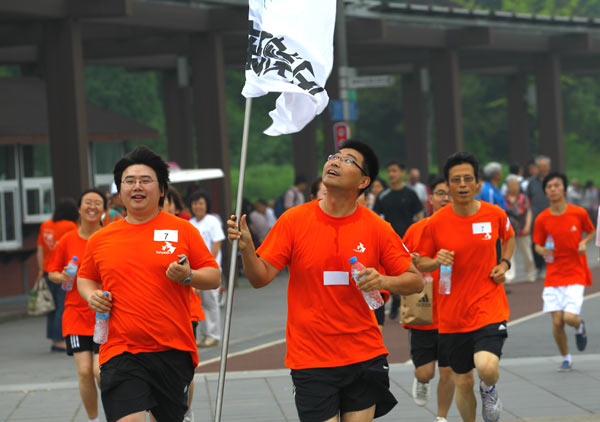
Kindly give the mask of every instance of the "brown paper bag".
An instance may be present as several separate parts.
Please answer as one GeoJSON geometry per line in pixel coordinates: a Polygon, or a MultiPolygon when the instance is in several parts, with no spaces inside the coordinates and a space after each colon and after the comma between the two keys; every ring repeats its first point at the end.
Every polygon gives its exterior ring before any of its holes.
{"type": "Polygon", "coordinates": [[[402,296],[400,312],[400,322],[403,324],[418,325],[427,325],[432,323],[433,287],[433,283],[427,281],[423,290],[423,292],[407,296],[402,296]]]}

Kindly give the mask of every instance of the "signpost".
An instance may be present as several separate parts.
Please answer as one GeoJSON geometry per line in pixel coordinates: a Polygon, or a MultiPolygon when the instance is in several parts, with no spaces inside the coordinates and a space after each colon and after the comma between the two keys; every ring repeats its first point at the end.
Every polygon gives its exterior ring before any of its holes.
{"type": "Polygon", "coordinates": [[[334,137],[337,149],[339,149],[342,143],[347,140],[351,138],[350,131],[350,127],[348,123],[341,121],[343,122],[338,122],[333,125],[334,137]]]}
{"type": "Polygon", "coordinates": [[[353,89],[369,88],[386,87],[392,86],[394,82],[394,77],[390,75],[376,75],[374,76],[352,76],[348,77],[348,83],[347,81],[348,88],[353,89]]]}

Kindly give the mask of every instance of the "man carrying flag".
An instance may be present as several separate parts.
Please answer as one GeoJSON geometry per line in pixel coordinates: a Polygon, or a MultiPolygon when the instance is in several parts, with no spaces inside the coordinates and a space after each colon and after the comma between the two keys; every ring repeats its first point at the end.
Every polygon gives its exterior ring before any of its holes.
{"type": "Polygon", "coordinates": [[[364,143],[350,140],[344,143],[337,153],[329,156],[323,168],[322,179],[329,192],[325,199],[304,204],[286,211],[277,221],[256,252],[244,214],[238,226],[235,215],[228,222],[228,239],[238,241],[245,273],[253,287],[259,288],[269,284],[284,267],[289,266],[288,313],[286,332],[287,348],[286,365],[292,369],[296,405],[301,421],[366,421],[370,421],[389,412],[397,402],[389,390],[387,354],[374,314],[365,301],[361,292],[383,289],[402,295],[412,294],[423,290],[423,279],[412,264],[410,255],[390,225],[367,208],[357,204],[358,195],[367,189],[378,173],[378,160],[372,149],[364,143]],[[349,261],[354,255],[367,268],[359,273],[360,283],[356,284],[350,275],[351,265],[349,261]]]}

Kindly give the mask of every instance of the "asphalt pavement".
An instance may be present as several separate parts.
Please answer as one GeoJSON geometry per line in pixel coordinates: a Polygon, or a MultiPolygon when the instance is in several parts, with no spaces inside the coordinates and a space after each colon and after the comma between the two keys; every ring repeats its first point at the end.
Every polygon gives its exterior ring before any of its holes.
{"type": "MultiPolygon", "coordinates": [[[[560,360],[552,337],[549,317],[536,311],[535,307],[509,323],[509,335],[501,362],[499,393],[504,405],[503,421],[559,422],[600,421],[600,311],[600,294],[593,289],[584,302],[582,315],[587,321],[589,343],[585,352],[576,352],[572,328],[567,330],[574,363],[573,371],[569,373],[555,372],[560,360]]],[[[11,317],[0,323],[0,421],[87,421],[77,387],[76,371],[73,359],[63,354],[50,352],[50,344],[45,338],[45,317],[11,317]]],[[[286,309],[287,277],[285,271],[270,285],[256,292],[243,278],[236,289],[232,324],[230,353],[241,357],[264,354],[270,349],[282,355],[286,309]]],[[[298,421],[288,369],[255,370],[251,360],[244,360],[243,369],[227,372],[222,421],[232,422],[252,420],[263,421],[298,421]]],[[[413,364],[393,357],[392,344],[390,348],[390,362],[401,361],[390,365],[391,388],[399,403],[390,413],[377,420],[426,422],[435,420],[435,398],[436,378],[432,382],[432,396],[426,407],[415,406],[410,394],[413,376],[413,364]]],[[[196,422],[213,420],[218,375],[214,372],[196,373],[193,408],[196,422]]],[[[539,289],[524,284],[510,286],[514,294],[527,295],[526,301],[539,301],[539,289]]],[[[219,358],[219,348],[200,349],[200,360],[206,363],[219,358]]],[[[453,404],[448,421],[460,421],[457,409],[453,404]]],[[[478,421],[482,420],[480,414],[481,403],[478,396],[478,421]]],[[[593,270],[597,282],[600,268],[593,270]]],[[[386,334],[386,344],[395,339],[386,334]]],[[[397,323],[388,321],[386,328],[397,323]]]]}

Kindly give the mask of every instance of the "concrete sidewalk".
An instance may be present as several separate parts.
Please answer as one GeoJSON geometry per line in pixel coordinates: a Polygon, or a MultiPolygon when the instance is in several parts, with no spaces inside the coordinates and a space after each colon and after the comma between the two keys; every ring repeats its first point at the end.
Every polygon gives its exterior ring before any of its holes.
{"type": "MultiPolygon", "coordinates": [[[[498,387],[504,410],[501,421],[562,422],[579,422],[600,421],[600,293],[592,293],[585,300],[582,315],[587,322],[589,345],[584,353],[576,352],[572,328],[566,329],[575,369],[569,373],[556,373],[559,362],[548,315],[538,313],[509,322],[509,336],[504,348],[498,387]]],[[[78,392],[74,360],[64,354],[49,352],[49,342],[44,338],[45,317],[6,319],[0,327],[0,421],[43,422],[88,421],[78,392]]],[[[288,369],[263,371],[227,372],[222,422],[253,421],[298,421],[288,369]]],[[[283,273],[276,281],[258,293],[243,283],[237,288],[233,322],[230,353],[243,353],[266,354],[265,346],[284,337],[287,284],[283,273]]],[[[390,364],[392,390],[399,403],[390,413],[377,421],[431,422],[435,419],[437,378],[432,381],[430,402],[424,409],[415,405],[410,394],[413,378],[413,365],[390,364]]],[[[217,380],[217,373],[198,373],[196,377],[193,408],[196,422],[213,420],[217,380]]],[[[534,308],[540,296],[514,286],[512,296],[520,296],[534,308]]],[[[200,351],[202,361],[219,355],[218,348],[200,351]]],[[[447,419],[451,422],[461,421],[454,403],[447,419]]],[[[398,338],[390,337],[394,327],[386,325],[389,342],[397,342],[398,338]]],[[[478,421],[482,420],[480,414],[481,404],[478,392],[478,421]]]]}
{"type": "MultiPolygon", "coordinates": [[[[501,381],[499,385],[499,393],[504,405],[503,421],[569,422],[600,421],[600,355],[580,355],[571,373],[557,373],[554,368],[559,364],[558,358],[519,358],[503,360],[501,364],[501,381]]],[[[294,404],[291,381],[287,370],[228,373],[222,418],[226,422],[249,421],[298,421],[294,404]]],[[[41,421],[54,422],[77,421],[85,422],[87,418],[81,404],[75,381],[49,383],[9,385],[0,385],[0,421],[41,421]]],[[[411,365],[394,364],[390,369],[392,389],[399,403],[389,414],[378,421],[399,421],[432,422],[435,417],[435,393],[436,381],[432,382],[432,398],[425,408],[420,408],[413,403],[410,393],[413,378],[411,365]]],[[[217,380],[217,374],[196,374],[195,390],[193,407],[196,421],[213,421],[217,380]]],[[[457,410],[453,403],[448,421],[460,421],[457,410]]],[[[479,393],[478,400],[478,421],[481,420],[479,393]]]]}

